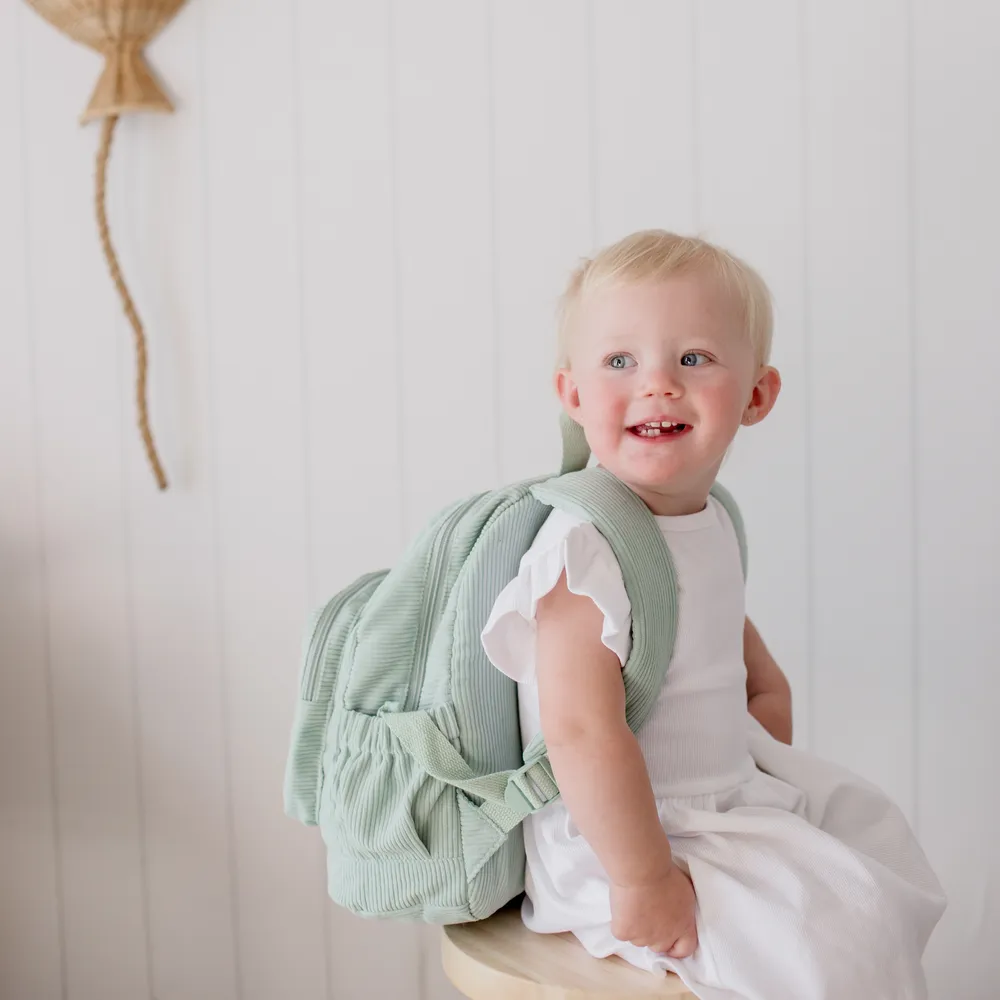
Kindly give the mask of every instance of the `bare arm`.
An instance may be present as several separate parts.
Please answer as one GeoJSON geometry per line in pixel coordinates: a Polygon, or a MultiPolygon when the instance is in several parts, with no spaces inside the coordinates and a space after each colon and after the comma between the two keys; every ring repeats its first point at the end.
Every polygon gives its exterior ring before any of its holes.
{"type": "Polygon", "coordinates": [[[601,861],[611,880],[619,884],[632,884],[663,873],[671,866],[670,845],[659,821],[645,764],[635,737],[626,723],[624,687],[618,657],[601,642],[602,614],[591,599],[570,593],[564,579],[540,602],[537,611],[537,668],[542,727],[554,773],[572,818],[601,861]]]}
{"type": "Polygon", "coordinates": [[[696,945],[693,892],[686,876],[673,864],[669,842],[660,824],[648,775],[638,743],[626,722],[624,687],[618,657],[601,643],[602,613],[590,599],[570,593],[563,577],[537,608],[537,670],[542,728],[556,780],[574,822],[599,859],[612,882],[613,933],[620,938],[681,958],[692,953],[696,945]]]}
{"type": "Polygon", "coordinates": [[[784,674],[768,650],[752,622],[747,617],[744,629],[744,658],[747,670],[747,694],[749,711],[775,739],[788,744],[792,743],[792,720],[791,689],[784,674]]]}

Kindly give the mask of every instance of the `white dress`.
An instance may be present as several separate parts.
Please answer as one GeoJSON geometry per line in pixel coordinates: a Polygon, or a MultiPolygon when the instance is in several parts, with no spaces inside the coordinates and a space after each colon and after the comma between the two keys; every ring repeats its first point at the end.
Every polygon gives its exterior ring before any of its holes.
{"type": "MultiPolygon", "coordinates": [[[[679,620],[674,655],[653,711],[638,735],[663,826],[678,864],[690,873],[696,892],[699,947],[689,959],[675,960],[618,940],[611,933],[608,881],[602,866],[559,799],[526,820],[527,890],[522,919],[538,932],[573,932],[593,956],[617,955],[650,971],[674,970],[701,1000],[908,1000],[927,997],[920,956],[946,905],[942,890],[901,812],[877,789],[843,769],[773,740],[747,713],[743,654],[744,588],[736,533],[722,506],[711,497],[705,509],[692,515],[656,518],[673,556],[679,584],[679,620]]],[[[566,571],[570,591],[591,597],[604,614],[602,641],[625,663],[630,649],[630,607],[615,556],[594,525],[554,510],[521,562],[518,576],[499,595],[483,634],[483,645],[493,664],[518,682],[522,737],[525,747],[540,729],[534,658],[536,605],[566,571]]]]}

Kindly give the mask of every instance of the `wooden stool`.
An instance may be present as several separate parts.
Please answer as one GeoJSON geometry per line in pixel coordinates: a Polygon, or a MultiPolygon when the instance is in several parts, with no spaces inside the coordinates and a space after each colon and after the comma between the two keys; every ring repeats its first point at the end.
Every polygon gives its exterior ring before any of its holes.
{"type": "Polygon", "coordinates": [[[445,973],[454,986],[470,1000],[652,1000],[656,998],[676,1000],[697,1000],[677,977],[660,978],[635,968],[617,957],[594,959],[570,934],[542,935],[530,931],[522,924],[519,908],[502,910],[485,921],[446,926],[442,940],[442,960],[445,973]]]}

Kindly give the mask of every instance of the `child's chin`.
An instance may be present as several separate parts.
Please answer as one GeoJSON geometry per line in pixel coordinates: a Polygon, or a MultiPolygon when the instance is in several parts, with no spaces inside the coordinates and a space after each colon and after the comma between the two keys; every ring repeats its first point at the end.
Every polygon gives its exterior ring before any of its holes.
{"type": "Polygon", "coordinates": [[[659,457],[653,460],[623,463],[621,471],[610,470],[626,483],[642,488],[662,488],[681,479],[687,479],[689,471],[685,463],[674,458],[659,457]]]}

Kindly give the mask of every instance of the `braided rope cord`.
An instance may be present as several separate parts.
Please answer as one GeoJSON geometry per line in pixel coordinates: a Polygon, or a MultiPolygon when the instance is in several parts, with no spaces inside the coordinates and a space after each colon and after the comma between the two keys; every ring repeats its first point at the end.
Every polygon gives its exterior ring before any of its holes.
{"type": "Polygon", "coordinates": [[[123,277],[120,265],[111,240],[106,210],[106,184],[107,168],[113,135],[118,121],[118,115],[110,115],[103,119],[101,137],[97,159],[95,203],[101,245],[114,283],[122,301],[125,313],[133,330],[137,365],[136,380],[136,401],[138,412],[138,424],[148,460],[160,491],[167,489],[167,479],[157,452],[148,417],[147,396],[148,355],[144,330],[133,301],[123,277]]]}

